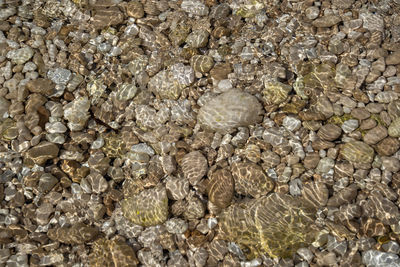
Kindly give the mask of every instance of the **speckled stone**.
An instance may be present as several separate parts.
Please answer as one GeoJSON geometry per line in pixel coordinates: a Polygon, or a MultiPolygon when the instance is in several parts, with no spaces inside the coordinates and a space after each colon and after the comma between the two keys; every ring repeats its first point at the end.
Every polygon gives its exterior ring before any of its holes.
{"type": "Polygon", "coordinates": [[[85,224],[81,222],[77,222],[79,223],[74,224],[70,227],[61,227],[57,228],[49,229],[47,233],[48,237],[52,240],[68,244],[82,244],[92,240],[98,235],[99,231],[96,227],[90,226],[85,224]]]}
{"type": "Polygon", "coordinates": [[[136,266],[139,262],[136,257],[135,252],[132,247],[122,240],[120,236],[112,240],[108,240],[104,238],[97,239],[93,244],[93,248],[92,252],[89,256],[91,266],[97,266],[95,267],[106,266],[136,266]]]}
{"type": "Polygon", "coordinates": [[[145,190],[141,192],[137,195],[128,196],[121,202],[121,206],[125,217],[129,219],[134,223],[143,226],[150,226],[160,224],[165,222],[168,216],[168,202],[167,193],[165,188],[161,186],[154,188],[145,190]]]}
{"type": "Polygon", "coordinates": [[[14,64],[18,64],[21,65],[28,61],[32,56],[33,56],[34,52],[32,48],[28,46],[22,48],[8,52],[7,57],[7,58],[11,59],[14,64]]]}

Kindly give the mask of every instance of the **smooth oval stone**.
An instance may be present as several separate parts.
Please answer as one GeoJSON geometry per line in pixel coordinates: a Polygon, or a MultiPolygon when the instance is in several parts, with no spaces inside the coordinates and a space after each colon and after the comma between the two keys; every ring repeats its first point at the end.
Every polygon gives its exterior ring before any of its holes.
{"type": "Polygon", "coordinates": [[[373,161],[374,155],[374,149],[365,143],[360,141],[353,141],[343,145],[341,152],[342,156],[347,160],[354,163],[370,163],[373,161]]]}
{"type": "Polygon", "coordinates": [[[224,208],[228,207],[230,204],[234,194],[234,181],[231,174],[229,170],[224,169],[220,169],[215,172],[212,176],[208,185],[207,191],[208,191],[209,200],[217,206],[217,207],[224,208]]]}
{"type": "Polygon", "coordinates": [[[201,126],[208,129],[222,133],[226,133],[238,127],[244,127],[259,122],[261,118],[259,115],[262,110],[262,106],[254,96],[239,90],[231,90],[216,97],[204,105],[199,111],[198,116],[198,120],[201,126]]]}
{"type": "Polygon", "coordinates": [[[320,128],[318,132],[318,136],[322,139],[328,141],[333,141],[340,137],[342,130],[339,126],[332,124],[326,124],[320,128]]]}
{"type": "Polygon", "coordinates": [[[388,135],[388,131],[387,130],[384,126],[380,125],[377,126],[367,132],[363,138],[364,142],[370,145],[376,144],[377,143],[383,139],[388,135]]]}

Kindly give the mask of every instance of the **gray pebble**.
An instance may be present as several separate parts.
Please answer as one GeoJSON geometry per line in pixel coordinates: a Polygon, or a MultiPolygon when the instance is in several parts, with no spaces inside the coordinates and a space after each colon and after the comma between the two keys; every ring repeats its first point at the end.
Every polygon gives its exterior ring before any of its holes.
{"type": "Polygon", "coordinates": [[[316,19],[319,15],[319,11],[320,12],[318,7],[316,6],[310,6],[312,7],[308,7],[305,11],[306,17],[311,20],[312,20],[316,19]]]}

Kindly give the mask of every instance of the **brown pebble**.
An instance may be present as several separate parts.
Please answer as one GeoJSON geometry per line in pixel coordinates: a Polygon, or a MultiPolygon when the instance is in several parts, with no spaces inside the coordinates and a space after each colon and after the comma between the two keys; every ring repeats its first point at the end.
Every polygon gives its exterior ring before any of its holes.
{"type": "Polygon", "coordinates": [[[234,179],[235,183],[235,189],[239,194],[248,195],[257,198],[267,194],[275,188],[275,182],[269,177],[268,177],[260,166],[254,163],[234,163],[231,167],[232,175],[234,179]]]}
{"type": "Polygon", "coordinates": [[[121,236],[116,236],[112,240],[108,240],[104,238],[97,239],[93,244],[92,252],[89,256],[90,263],[92,267],[111,266],[123,266],[132,267],[136,266],[139,262],[136,257],[135,252],[132,247],[127,244],[121,236]]]}
{"type": "Polygon", "coordinates": [[[312,22],[312,25],[316,27],[330,27],[337,24],[342,20],[339,16],[333,15],[328,15],[317,19],[312,22]]]}
{"type": "Polygon", "coordinates": [[[36,146],[28,150],[25,155],[24,160],[24,164],[29,167],[33,167],[34,164],[41,165],[43,165],[48,160],[57,157],[59,150],[58,146],[56,144],[45,141],[43,141],[36,146]]]}
{"type": "Polygon", "coordinates": [[[400,143],[398,139],[396,138],[391,137],[387,137],[377,144],[379,145],[376,146],[376,150],[379,155],[384,156],[390,156],[396,152],[397,152],[400,147],[400,143]]]}
{"type": "Polygon", "coordinates": [[[127,15],[134,18],[139,19],[137,18],[142,18],[144,15],[144,11],[142,3],[141,3],[138,1],[130,1],[126,6],[127,15]]]}
{"type": "Polygon", "coordinates": [[[377,124],[376,120],[372,119],[373,118],[369,118],[367,119],[362,121],[360,125],[360,129],[363,130],[368,130],[374,128],[377,124]]]}
{"type": "Polygon", "coordinates": [[[93,240],[97,236],[99,232],[97,228],[92,226],[89,226],[81,222],[77,222],[79,223],[74,224],[70,227],[61,227],[57,228],[49,229],[47,233],[48,237],[52,240],[68,244],[82,244],[89,241],[93,240]]]}
{"type": "Polygon", "coordinates": [[[335,143],[319,139],[313,142],[312,143],[312,147],[313,149],[318,151],[319,150],[327,149],[335,147],[335,143]]]}
{"type": "Polygon", "coordinates": [[[45,103],[47,102],[47,99],[43,96],[40,94],[36,93],[29,95],[27,102],[26,100],[25,109],[25,113],[27,114],[37,111],[37,109],[45,103]]]}
{"type": "Polygon", "coordinates": [[[400,51],[396,51],[394,52],[393,52],[389,55],[386,57],[386,64],[389,65],[395,65],[400,64],[400,51]]]}
{"type": "Polygon", "coordinates": [[[339,126],[332,124],[326,124],[319,129],[318,133],[317,133],[320,138],[327,141],[333,141],[340,137],[342,130],[339,126]]]}
{"type": "Polygon", "coordinates": [[[42,78],[37,78],[39,79],[32,80],[27,83],[26,86],[29,91],[33,93],[39,93],[45,95],[51,95],[54,91],[55,85],[51,80],[42,78]]]}
{"type": "Polygon", "coordinates": [[[233,197],[234,191],[234,181],[230,172],[226,169],[220,169],[213,173],[212,177],[208,185],[208,190],[207,188],[209,198],[211,202],[212,202],[217,206],[221,208],[225,208],[229,206],[233,197]]]}
{"type": "Polygon", "coordinates": [[[212,68],[210,72],[210,76],[216,80],[222,80],[227,78],[228,74],[232,72],[231,64],[227,63],[221,63],[217,64],[212,68]]]}
{"type": "Polygon", "coordinates": [[[305,169],[312,169],[316,168],[319,162],[320,158],[319,154],[316,152],[311,152],[306,155],[303,161],[305,169]]]}
{"type": "Polygon", "coordinates": [[[355,118],[361,121],[362,120],[366,119],[370,116],[370,112],[367,112],[369,111],[365,109],[367,108],[356,108],[351,111],[351,115],[355,118]]]}
{"type": "Polygon", "coordinates": [[[334,207],[338,207],[341,205],[350,203],[352,200],[356,198],[357,194],[358,186],[355,184],[351,184],[350,186],[346,187],[340,191],[335,193],[327,202],[327,206],[334,207]]]}

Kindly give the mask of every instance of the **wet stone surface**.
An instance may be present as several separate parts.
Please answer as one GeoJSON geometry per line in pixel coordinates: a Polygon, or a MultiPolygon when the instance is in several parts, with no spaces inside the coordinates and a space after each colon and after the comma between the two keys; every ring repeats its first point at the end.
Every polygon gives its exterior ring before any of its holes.
{"type": "Polygon", "coordinates": [[[0,266],[375,266],[399,266],[400,113],[400,2],[396,0],[372,1],[350,0],[315,1],[229,0],[132,0],[2,0],[0,6],[0,266]]]}

